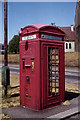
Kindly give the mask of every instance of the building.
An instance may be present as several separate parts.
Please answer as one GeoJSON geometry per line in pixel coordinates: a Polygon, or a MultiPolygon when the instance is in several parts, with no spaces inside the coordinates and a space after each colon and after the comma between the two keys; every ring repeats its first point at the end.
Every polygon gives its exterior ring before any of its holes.
{"type": "Polygon", "coordinates": [[[65,32],[65,39],[64,37],[65,45],[65,52],[75,52],[75,30],[73,25],[69,26],[71,27],[60,27],[61,30],[65,32]]]}
{"type": "Polygon", "coordinates": [[[75,16],[75,43],[76,51],[79,51],[80,53],[80,0],[77,1],[77,2],[75,16]]]}

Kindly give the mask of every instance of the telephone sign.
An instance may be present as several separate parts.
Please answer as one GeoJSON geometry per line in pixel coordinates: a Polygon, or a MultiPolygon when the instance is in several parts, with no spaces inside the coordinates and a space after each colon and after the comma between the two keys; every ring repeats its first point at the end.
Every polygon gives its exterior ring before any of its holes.
{"type": "Polygon", "coordinates": [[[22,40],[25,40],[32,39],[36,38],[36,34],[34,35],[33,35],[22,37],[22,40]]]}

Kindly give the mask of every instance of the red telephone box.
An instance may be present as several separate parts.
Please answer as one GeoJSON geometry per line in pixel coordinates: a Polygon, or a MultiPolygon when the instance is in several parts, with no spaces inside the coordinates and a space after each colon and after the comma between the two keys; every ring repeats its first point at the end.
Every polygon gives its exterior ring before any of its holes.
{"type": "Polygon", "coordinates": [[[21,105],[25,106],[34,110],[40,110],[46,108],[50,108],[48,107],[54,106],[61,103],[63,100],[64,102],[65,92],[65,73],[64,54],[64,32],[62,31],[58,28],[51,25],[41,24],[33,24],[35,25],[30,25],[23,28],[22,27],[19,33],[20,37],[20,44],[19,42],[20,48],[20,101],[21,105]]]}

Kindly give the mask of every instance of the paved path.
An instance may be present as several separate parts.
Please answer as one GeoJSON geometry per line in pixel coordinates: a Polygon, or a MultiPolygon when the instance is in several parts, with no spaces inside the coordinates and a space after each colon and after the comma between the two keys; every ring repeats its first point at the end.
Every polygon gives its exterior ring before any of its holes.
{"type": "MultiPolygon", "coordinates": [[[[78,67],[65,67],[65,72],[68,73],[68,72],[71,73],[79,73],[79,71],[78,67]]],[[[14,69],[19,71],[19,64],[8,64],[8,65],[12,71],[13,68],[14,69]]],[[[1,68],[3,65],[4,64],[0,64],[0,70],[1,68]]]]}
{"type": "MultiPolygon", "coordinates": [[[[65,72],[66,72],[69,73],[67,72],[74,73],[78,73],[79,71],[78,67],[65,67],[65,72]]],[[[7,65],[11,68],[9,69],[14,69],[19,70],[19,64],[9,64],[7,65]]],[[[3,64],[0,64],[0,70],[1,68],[3,64]]]]}
{"type": "Polygon", "coordinates": [[[74,107],[74,108],[68,110],[54,115],[47,117],[50,118],[58,118],[63,119],[61,118],[66,118],[79,112],[78,109],[78,107],[74,107]]]}
{"type": "Polygon", "coordinates": [[[80,109],[78,109],[80,104],[78,100],[79,98],[80,100],[80,96],[79,96],[71,100],[70,101],[70,105],[62,105],[62,104],[49,109],[44,110],[40,111],[34,111],[27,108],[21,107],[23,106],[19,106],[3,109],[3,111],[2,109],[3,113],[6,113],[13,118],[59,118],[59,119],[67,117],[76,113],[80,112],[80,109]]]}
{"type": "MultiPolygon", "coordinates": [[[[65,82],[67,83],[76,84],[76,85],[80,84],[80,76],[79,71],[77,67],[65,67],[65,82]]],[[[13,64],[9,64],[10,70],[11,75],[12,74],[16,74],[19,75],[19,64],[15,65],[13,64]]],[[[2,66],[0,63],[0,71],[2,66]]]]}

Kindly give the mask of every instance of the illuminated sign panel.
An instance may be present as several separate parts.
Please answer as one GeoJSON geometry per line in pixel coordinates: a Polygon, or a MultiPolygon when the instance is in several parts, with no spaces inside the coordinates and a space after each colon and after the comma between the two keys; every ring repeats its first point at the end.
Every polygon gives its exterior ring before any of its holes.
{"type": "Polygon", "coordinates": [[[47,35],[41,34],[41,38],[47,39],[58,40],[62,40],[62,37],[59,37],[47,35]]]}
{"type": "Polygon", "coordinates": [[[22,37],[22,40],[27,40],[36,38],[36,34],[33,35],[22,37]]]}

